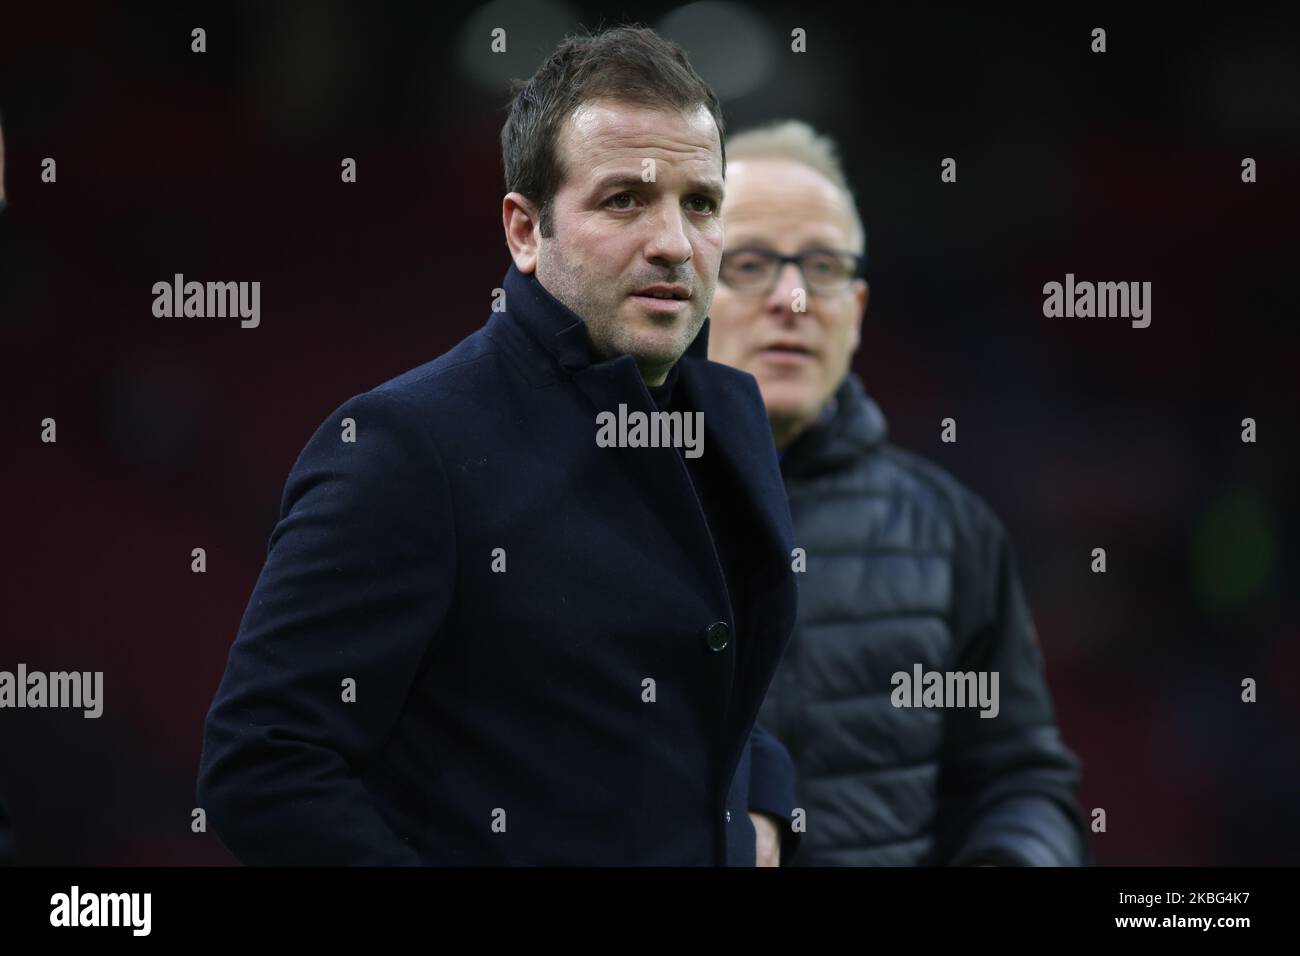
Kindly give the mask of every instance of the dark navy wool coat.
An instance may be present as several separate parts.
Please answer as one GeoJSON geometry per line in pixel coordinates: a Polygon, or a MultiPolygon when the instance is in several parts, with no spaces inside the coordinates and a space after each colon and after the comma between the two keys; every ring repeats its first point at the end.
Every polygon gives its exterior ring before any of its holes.
{"type": "MultiPolygon", "coordinates": [[[[197,796],[221,842],[247,864],[612,865],[754,865],[755,833],[746,811],[759,810],[788,821],[793,808],[793,766],[780,743],[754,726],[757,712],[794,624],[795,602],[789,511],[763,405],[752,376],[706,360],[707,323],[678,367],[683,401],[704,414],[705,452],[751,515],[738,550],[750,558],[740,587],[727,588],[718,553],[679,449],[597,447],[596,418],[601,411],[656,410],[632,356],[594,362],[584,324],[535,280],[511,267],[504,283],[506,308],[447,354],[344,403],[313,435],[291,471],[263,570],[250,599],[207,720],[197,796]],[[351,419],[356,441],[342,440],[351,419]]],[[[783,857],[791,855],[799,837],[785,826],[783,857]]]]}

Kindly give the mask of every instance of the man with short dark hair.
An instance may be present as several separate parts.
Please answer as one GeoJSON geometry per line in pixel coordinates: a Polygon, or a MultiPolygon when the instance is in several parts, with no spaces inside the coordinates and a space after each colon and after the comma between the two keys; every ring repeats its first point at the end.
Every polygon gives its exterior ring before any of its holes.
{"type": "MultiPolygon", "coordinates": [[[[271,864],[755,865],[758,850],[752,818],[791,820],[794,770],[783,748],[753,723],[795,617],[789,515],[759,393],[752,377],[706,360],[708,312],[722,246],[722,122],[716,97],[676,47],[644,29],[622,28],[566,40],[515,96],[502,136],[506,184],[501,217],[513,264],[504,278],[504,310],[442,357],[348,401],[316,431],[289,475],[278,523],[207,722],[197,795],[221,840],[242,862],[271,864]],[[598,439],[598,422],[614,420],[617,434],[598,439]]],[[[792,854],[798,835],[788,832],[775,853],[792,854]]]]}
{"type": "Polygon", "coordinates": [[[885,418],[851,369],[869,293],[862,269],[867,238],[832,141],[799,121],[785,121],[730,137],[725,250],[712,314],[711,356],[755,375],[766,405],[791,505],[798,547],[805,553],[797,626],[761,712],[764,724],[789,747],[798,771],[797,800],[807,823],[796,865],[844,866],[936,864],[1073,865],[1085,859],[1086,845],[1077,799],[1079,763],[1061,740],[1009,534],[985,502],[941,468],[887,442],[885,418]]]}

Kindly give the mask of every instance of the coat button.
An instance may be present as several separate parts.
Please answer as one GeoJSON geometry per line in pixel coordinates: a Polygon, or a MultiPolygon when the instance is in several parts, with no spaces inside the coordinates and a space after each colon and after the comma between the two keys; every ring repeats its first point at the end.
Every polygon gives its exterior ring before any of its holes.
{"type": "Polygon", "coordinates": [[[709,626],[706,632],[706,642],[709,648],[714,651],[723,651],[729,644],[732,629],[724,622],[715,622],[709,626]]]}
{"type": "Polygon", "coordinates": [[[725,813],[725,822],[729,823],[731,820],[731,814],[728,809],[725,813]]]}

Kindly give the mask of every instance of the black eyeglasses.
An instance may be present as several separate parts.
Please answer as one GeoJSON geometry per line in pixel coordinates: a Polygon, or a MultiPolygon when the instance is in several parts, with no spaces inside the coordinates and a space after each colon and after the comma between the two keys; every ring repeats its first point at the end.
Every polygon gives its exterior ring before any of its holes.
{"type": "Polygon", "coordinates": [[[826,250],[813,250],[795,255],[783,255],[762,247],[745,247],[726,252],[722,255],[719,279],[734,291],[746,294],[770,294],[786,264],[793,263],[799,270],[808,292],[814,295],[833,295],[844,291],[864,272],[865,256],[857,253],[826,250]]]}

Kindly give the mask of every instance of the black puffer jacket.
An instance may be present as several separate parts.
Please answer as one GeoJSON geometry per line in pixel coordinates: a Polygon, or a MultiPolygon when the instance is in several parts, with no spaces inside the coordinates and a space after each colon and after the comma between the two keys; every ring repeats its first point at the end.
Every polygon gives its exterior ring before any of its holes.
{"type": "Polygon", "coordinates": [[[1030,864],[1072,865],[1091,860],[1076,800],[1080,764],[1059,738],[1033,627],[1005,529],[983,501],[942,469],[887,443],[884,417],[852,374],[837,392],[833,417],[801,435],[787,450],[782,463],[799,548],[805,551],[796,630],[764,702],[759,721],[786,744],[798,769],[796,805],[805,811],[805,829],[794,865],[1030,864]],[[977,708],[894,707],[894,673],[913,673],[918,662],[923,671],[998,671],[999,712],[983,718],[977,708]]]}

